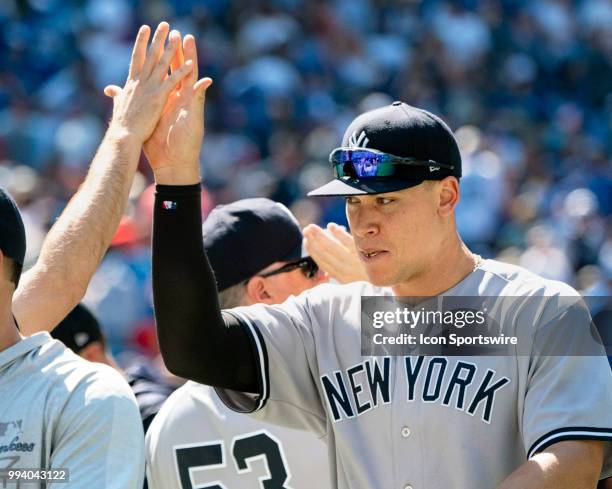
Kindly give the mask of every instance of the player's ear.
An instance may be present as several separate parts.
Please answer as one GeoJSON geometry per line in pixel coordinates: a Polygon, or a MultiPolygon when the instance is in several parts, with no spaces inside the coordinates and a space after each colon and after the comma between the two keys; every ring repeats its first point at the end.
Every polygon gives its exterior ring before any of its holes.
{"type": "Polygon", "coordinates": [[[438,195],[438,214],[442,217],[446,217],[451,216],[460,199],[459,183],[457,177],[450,176],[440,181],[437,189],[438,195]]]}
{"type": "Polygon", "coordinates": [[[94,341],[83,348],[78,354],[83,358],[91,362],[103,362],[103,358],[105,357],[104,347],[100,342],[94,341]]]}
{"type": "Polygon", "coordinates": [[[252,303],[258,303],[267,302],[270,298],[270,294],[267,288],[267,283],[264,277],[254,276],[247,282],[246,287],[246,292],[249,299],[252,303]]]}

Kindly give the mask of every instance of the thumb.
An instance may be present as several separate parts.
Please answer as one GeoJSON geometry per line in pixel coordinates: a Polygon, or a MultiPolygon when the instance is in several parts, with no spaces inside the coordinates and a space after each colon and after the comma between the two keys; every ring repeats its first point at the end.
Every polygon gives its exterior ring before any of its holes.
{"type": "Polygon", "coordinates": [[[121,91],[121,88],[115,85],[109,85],[104,88],[104,94],[109,97],[113,98],[118,95],[121,91]]]}
{"type": "Polygon", "coordinates": [[[213,81],[211,78],[207,77],[197,81],[193,88],[194,94],[204,101],[205,94],[207,89],[212,85],[213,81]]]}

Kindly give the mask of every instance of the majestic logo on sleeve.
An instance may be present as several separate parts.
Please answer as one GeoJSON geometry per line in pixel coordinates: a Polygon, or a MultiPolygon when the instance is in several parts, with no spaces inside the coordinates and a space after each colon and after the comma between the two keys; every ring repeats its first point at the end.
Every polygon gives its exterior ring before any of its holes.
{"type": "Polygon", "coordinates": [[[357,138],[356,131],[350,136],[348,143],[350,148],[366,148],[369,142],[369,140],[366,135],[365,131],[361,131],[361,132],[357,138]]]}
{"type": "MultiPolygon", "coordinates": [[[[459,360],[451,371],[446,357],[420,357],[404,357],[403,372],[407,390],[407,402],[418,400],[425,403],[438,403],[447,407],[451,406],[472,416],[478,415],[486,424],[491,422],[496,395],[510,383],[510,379],[504,376],[499,377],[494,370],[488,369],[484,372],[477,365],[459,360]]],[[[390,369],[391,357],[380,357],[366,360],[348,369],[344,372],[338,371],[321,376],[321,382],[333,422],[355,417],[379,406],[391,402],[390,369]]]]}

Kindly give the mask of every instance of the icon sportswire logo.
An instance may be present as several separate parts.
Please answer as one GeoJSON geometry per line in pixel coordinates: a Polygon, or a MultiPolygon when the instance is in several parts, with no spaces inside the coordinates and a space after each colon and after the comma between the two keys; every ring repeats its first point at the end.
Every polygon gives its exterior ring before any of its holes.
{"type": "Polygon", "coordinates": [[[366,135],[365,131],[361,131],[361,132],[357,138],[356,131],[354,131],[350,137],[348,143],[350,148],[355,148],[360,147],[364,148],[368,146],[369,140],[366,135]]]}

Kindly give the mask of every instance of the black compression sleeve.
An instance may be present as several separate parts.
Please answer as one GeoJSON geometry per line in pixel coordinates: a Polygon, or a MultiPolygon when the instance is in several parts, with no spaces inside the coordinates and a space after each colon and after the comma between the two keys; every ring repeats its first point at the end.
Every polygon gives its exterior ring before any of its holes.
{"type": "Polygon", "coordinates": [[[157,185],[155,202],[153,228],[153,290],[157,330],[162,354],[168,369],[177,375],[205,384],[241,391],[258,393],[255,356],[247,333],[241,324],[231,316],[222,314],[220,310],[215,279],[203,247],[200,189],[198,185],[170,186],[157,185]]]}

